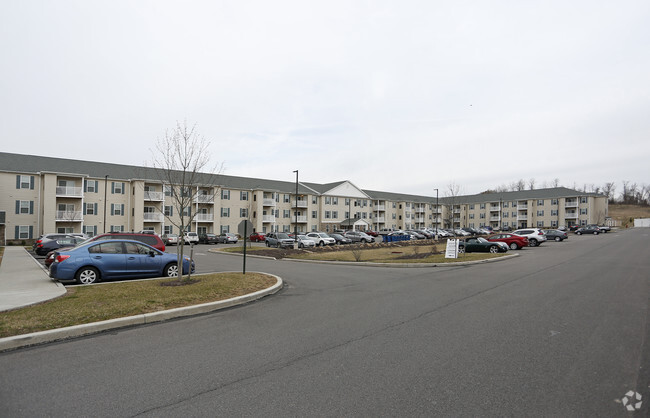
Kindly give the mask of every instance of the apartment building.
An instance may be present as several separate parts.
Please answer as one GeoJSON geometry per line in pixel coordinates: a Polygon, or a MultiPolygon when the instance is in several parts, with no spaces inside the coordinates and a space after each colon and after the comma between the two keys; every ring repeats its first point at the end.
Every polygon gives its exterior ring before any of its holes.
{"type": "Polygon", "coordinates": [[[265,179],[206,174],[190,187],[183,190],[162,180],[159,170],[143,167],[7,153],[0,153],[0,213],[2,240],[19,241],[32,239],[44,233],[59,232],[63,233],[80,232],[93,235],[106,232],[152,230],[158,233],[180,233],[178,207],[187,206],[185,216],[194,217],[188,229],[201,233],[236,232],[240,222],[245,219],[252,221],[255,231],[263,232],[318,231],[332,232],[339,229],[405,229],[479,226],[506,227],[553,227],[603,222],[607,214],[607,199],[601,195],[560,188],[439,198],[362,189],[348,180],[324,184],[300,182],[296,194],[296,183],[265,179]],[[184,197],[191,199],[191,205],[177,205],[177,201],[184,197]]]}

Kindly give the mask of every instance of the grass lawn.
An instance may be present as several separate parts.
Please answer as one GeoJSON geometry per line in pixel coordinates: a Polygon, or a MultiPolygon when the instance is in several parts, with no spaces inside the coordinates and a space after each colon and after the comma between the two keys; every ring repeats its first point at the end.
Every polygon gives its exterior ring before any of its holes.
{"type": "MultiPolygon", "coordinates": [[[[337,261],[389,263],[451,263],[463,261],[474,261],[500,257],[507,254],[503,253],[498,254],[480,253],[460,254],[458,259],[446,259],[443,251],[445,247],[444,243],[436,245],[413,245],[391,246],[338,246],[305,250],[288,250],[260,247],[247,248],[247,254],[263,255],[278,258],[330,261],[337,261]]],[[[223,251],[242,253],[242,246],[228,248],[223,251]]]]}
{"type": "Polygon", "coordinates": [[[123,317],[232,298],[267,288],[276,283],[276,278],[267,275],[256,273],[214,273],[203,275],[194,275],[198,282],[190,285],[176,286],[164,286],[160,284],[176,279],[168,279],[99,284],[91,286],[72,286],[67,288],[67,294],[59,298],[37,305],[0,313],[0,338],[10,336],[123,317]]]}

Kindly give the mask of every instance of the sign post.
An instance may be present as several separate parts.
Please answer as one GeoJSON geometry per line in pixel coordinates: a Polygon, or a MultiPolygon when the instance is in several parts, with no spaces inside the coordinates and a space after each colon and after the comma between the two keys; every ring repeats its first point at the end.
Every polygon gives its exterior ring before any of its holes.
{"type": "Polygon", "coordinates": [[[238,226],[238,233],[242,236],[244,241],[243,244],[243,274],[246,275],[246,242],[248,235],[248,229],[253,230],[253,223],[248,220],[242,220],[238,226]]]}
{"type": "Polygon", "coordinates": [[[448,239],[447,242],[446,250],[445,254],[445,258],[458,258],[459,240],[457,239],[448,239]]]}

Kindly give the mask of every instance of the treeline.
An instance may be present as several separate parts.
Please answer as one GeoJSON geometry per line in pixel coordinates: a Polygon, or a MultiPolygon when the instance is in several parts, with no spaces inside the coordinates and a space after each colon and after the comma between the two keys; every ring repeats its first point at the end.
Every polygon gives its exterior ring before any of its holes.
{"type": "Polygon", "coordinates": [[[650,184],[640,184],[625,180],[620,183],[622,187],[618,190],[615,182],[608,182],[603,185],[591,184],[587,184],[579,185],[575,183],[571,186],[563,186],[557,178],[550,182],[544,181],[539,183],[533,178],[526,180],[522,179],[507,184],[503,184],[492,190],[487,190],[482,193],[505,192],[518,191],[560,187],[567,187],[576,190],[589,193],[596,193],[605,195],[610,203],[634,204],[647,206],[650,205],[650,184]]]}

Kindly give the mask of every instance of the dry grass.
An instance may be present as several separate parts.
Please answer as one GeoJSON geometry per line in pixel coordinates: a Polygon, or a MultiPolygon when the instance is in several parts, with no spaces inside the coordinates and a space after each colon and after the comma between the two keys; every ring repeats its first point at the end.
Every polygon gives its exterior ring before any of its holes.
{"type": "Polygon", "coordinates": [[[633,226],[635,218],[650,218],[650,207],[645,206],[616,204],[609,204],[608,211],[610,217],[619,221],[621,226],[633,226]]]}
{"type": "Polygon", "coordinates": [[[161,286],[161,282],[175,279],[140,281],[84,286],[68,287],[68,293],[60,298],[37,305],[16,310],[0,313],[0,337],[4,337],[123,317],[232,298],[267,288],[276,283],[276,278],[267,275],[255,273],[215,273],[204,275],[197,275],[192,278],[200,279],[198,283],[182,286],[161,286]]]}

